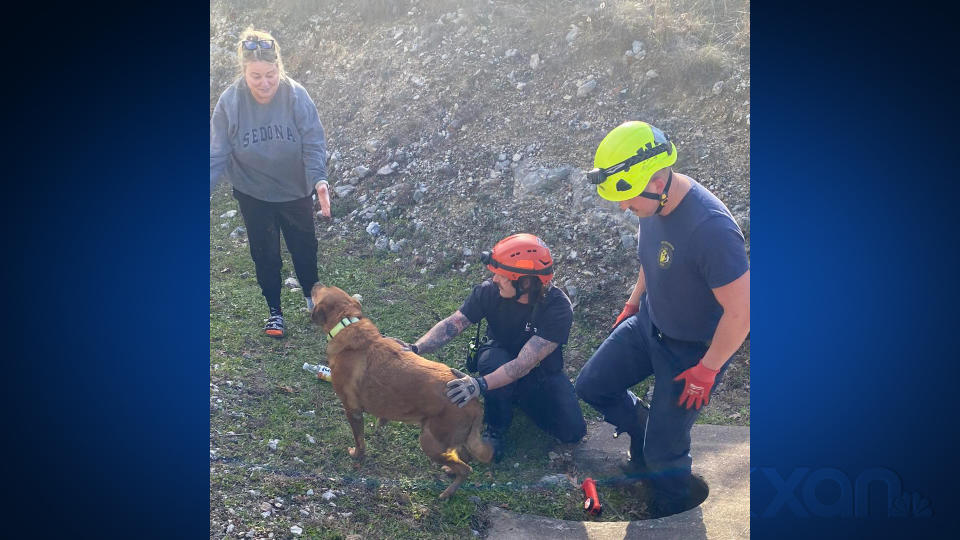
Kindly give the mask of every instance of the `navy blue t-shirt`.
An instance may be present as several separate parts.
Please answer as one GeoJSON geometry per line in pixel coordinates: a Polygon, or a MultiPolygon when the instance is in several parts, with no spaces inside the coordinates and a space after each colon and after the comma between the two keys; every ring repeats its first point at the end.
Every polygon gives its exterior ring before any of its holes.
{"type": "Polygon", "coordinates": [[[691,189],[668,216],[657,215],[640,219],[638,238],[638,256],[645,275],[647,298],[646,304],[651,320],[665,335],[680,340],[705,342],[711,340],[723,311],[711,289],[728,284],[741,276],[749,269],[744,236],[726,206],[703,186],[691,179],[691,189]]]}
{"type": "Polygon", "coordinates": [[[531,304],[521,304],[512,299],[504,298],[500,295],[498,287],[492,281],[488,280],[476,286],[459,310],[475,325],[485,318],[489,324],[485,334],[516,356],[528,340],[535,335],[559,345],[551,354],[541,361],[541,365],[550,371],[559,370],[562,366],[562,345],[567,342],[572,324],[573,312],[569,298],[558,287],[550,287],[536,308],[531,304]]]}

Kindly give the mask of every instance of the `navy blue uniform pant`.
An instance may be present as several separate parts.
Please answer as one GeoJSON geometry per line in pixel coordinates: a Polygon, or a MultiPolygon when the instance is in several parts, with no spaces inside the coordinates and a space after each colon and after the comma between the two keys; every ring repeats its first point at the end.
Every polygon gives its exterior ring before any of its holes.
{"type": "MultiPolygon", "coordinates": [[[[485,420],[489,429],[500,434],[505,434],[513,418],[513,407],[516,405],[528,415],[538,427],[563,442],[568,443],[578,442],[586,433],[586,427],[581,408],[572,385],[562,372],[546,373],[540,368],[535,368],[525,376],[505,386],[487,391],[484,397],[485,420]]],[[[505,349],[497,347],[490,347],[481,351],[478,360],[478,370],[481,375],[487,375],[515,357],[505,349]]]]}
{"type": "MultiPolygon", "coordinates": [[[[677,406],[685,383],[672,381],[681,372],[697,364],[707,350],[707,344],[675,340],[661,334],[651,321],[646,309],[642,306],[637,314],[623,321],[601,345],[582,369],[575,383],[577,395],[604,415],[605,420],[618,428],[644,440],[643,457],[656,486],[670,494],[683,495],[688,488],[692,460],[689,454],[691,429],[700,413],[697,409],[677,406]],[[637,397],[628,389],[651,375],[655,376],[654,392],[646,425],[639,425],[634,405],[637,397]]],[[[719,384],[725,371],[725,366],[716,377],[714,388],[719,384]]]]}
{"type": "Polygon", "coordinates": [[[234,189],[233,193],[238,202],[247,231],[251,256],[254,262],[257,281],[269,307],[281,308],[282,267],[281,250],[281,230],[292,260],[295,272],[305,297],[309,297],[313,286],[318,280],[317,256],[318,243],[314,227],[312,196],[287,202],[268,202],[259,200],[234,189]]]}

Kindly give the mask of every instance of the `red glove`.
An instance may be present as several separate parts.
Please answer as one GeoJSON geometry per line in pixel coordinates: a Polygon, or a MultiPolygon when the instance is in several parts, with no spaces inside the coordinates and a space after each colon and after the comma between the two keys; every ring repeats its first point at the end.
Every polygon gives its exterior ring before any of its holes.
{"type": "Polygon", "coordinates": [[[713,370],[703,365],[702,362],[686,370],[672,380],[677,381],[685,380],[685,386],[677,405],[683,408],[685,400],[687,410],[694,404],[697,411],[702,405],[709,404],[709,395],[713,385],[716,376],[719,370],[713,370]]]}
{"type": "Polygon", "coordinates": [[[639,306],[626,303],[622,311],[617,318],[612,328],[613,330],[624,320],[629,317],[635,314],[639,311],[639,306]]]}

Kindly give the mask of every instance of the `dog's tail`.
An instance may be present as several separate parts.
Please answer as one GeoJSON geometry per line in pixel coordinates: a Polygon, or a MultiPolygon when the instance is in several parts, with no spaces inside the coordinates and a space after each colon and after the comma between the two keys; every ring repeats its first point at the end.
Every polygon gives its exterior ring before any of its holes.
{"type": "Polygon", "coordinates": [[[492,459],[493,453],[493,449],[491,445],[482,439],[482,434],[483,416],[482,409],[478,408],[480,413],[475,415],[471,428],[466,441],[465,446],[472,457],[483,463],[489,463],[492,459]]]}

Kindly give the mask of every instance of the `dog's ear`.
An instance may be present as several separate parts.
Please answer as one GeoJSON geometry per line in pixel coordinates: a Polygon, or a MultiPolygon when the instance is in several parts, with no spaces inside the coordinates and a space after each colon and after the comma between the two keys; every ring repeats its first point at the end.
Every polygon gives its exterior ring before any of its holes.
{"type": "Polygon", "coordinates": [[[311,314],[311,321],[318,326],[322,327],[325,321],[324,311],[320,308],[323,301],[321,292],[325,286],[318,282],[312,287],[311,294],[311,298],[314,304],[311,314]]]}
{"type": "Polygon", "coordinates": [[[325,321],[324,311],[321,308],[320,303],[315,303],[311,315],[311,321],[316,325],[322,327],[325,321]]]}

